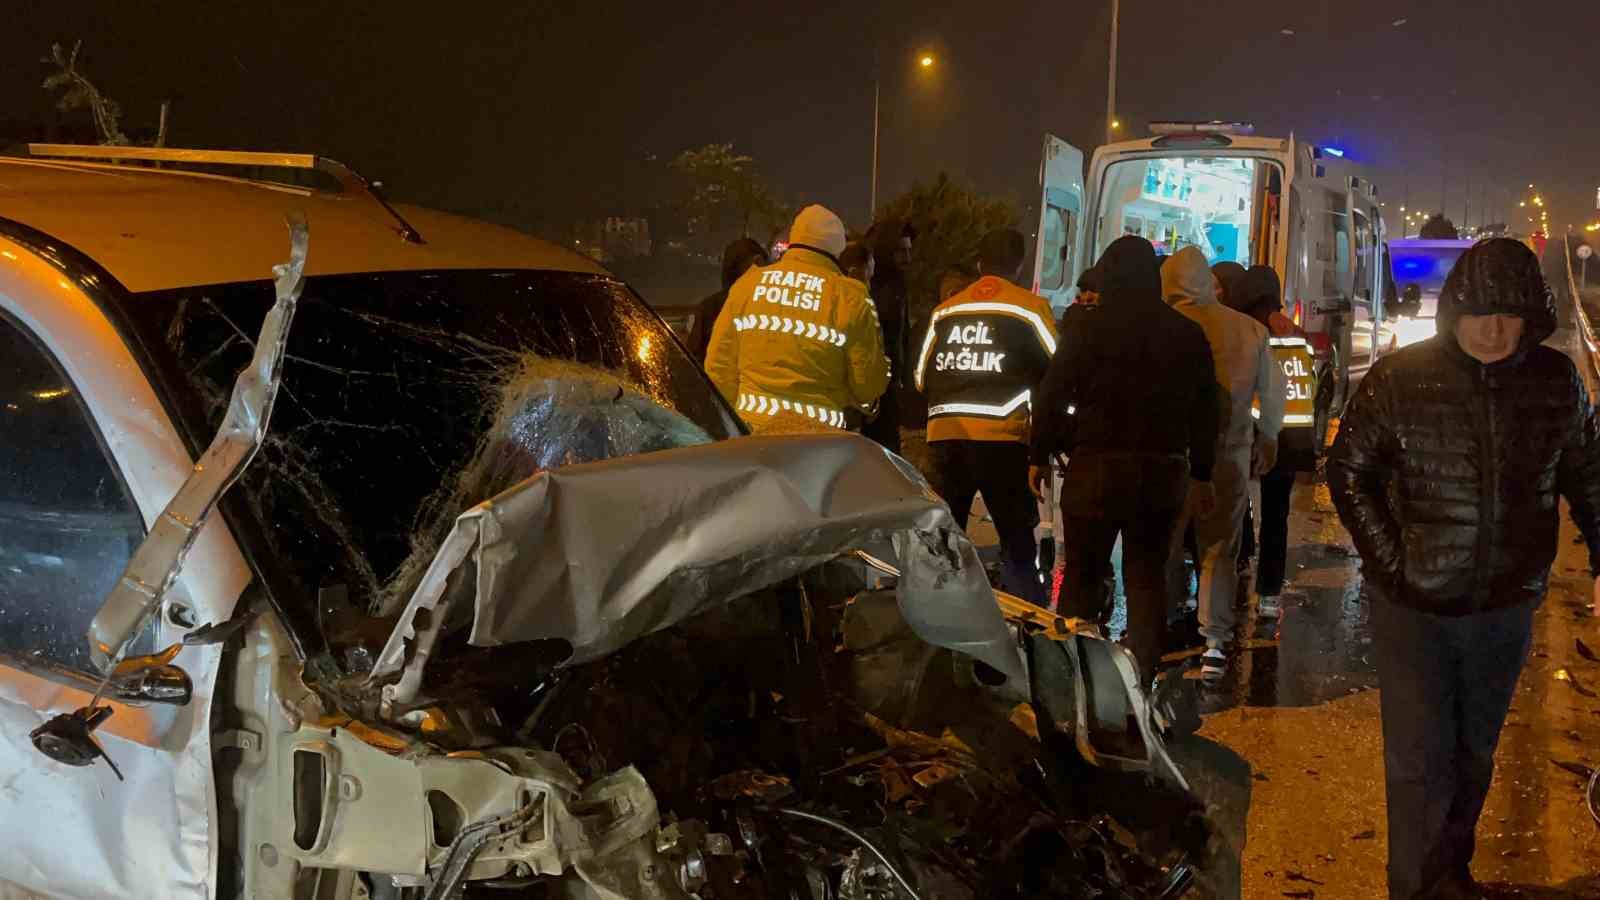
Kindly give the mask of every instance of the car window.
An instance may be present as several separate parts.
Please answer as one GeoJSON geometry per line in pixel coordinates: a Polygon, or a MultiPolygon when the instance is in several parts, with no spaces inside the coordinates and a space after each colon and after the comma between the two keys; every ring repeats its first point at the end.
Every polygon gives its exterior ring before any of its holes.
{"type": "Polygon", "coordinates": [[[1057,291],[1065,285],[1066,273],[1065,259],[1072,237],[1075,215],[1074,211],[1049,203],[1044,220],[1044,231],[1039,239],[1045,244],[1041,255],[1040,290],[1057,291]]]}
{"type": "MultiPolygon", "coordinates": [[[[144,535],[143,522],[86,409],[53,357],[17,322],[0,315],[0,651],[17,657],[93,674],[85,636],[91,620],[144,535]]],[[[132,652],[148,652],[153,635],[147,632],[132,652]]]]}

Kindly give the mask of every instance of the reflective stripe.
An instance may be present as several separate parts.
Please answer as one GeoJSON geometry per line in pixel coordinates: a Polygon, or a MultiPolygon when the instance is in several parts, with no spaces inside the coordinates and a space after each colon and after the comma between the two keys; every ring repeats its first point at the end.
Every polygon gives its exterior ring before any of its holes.
{"type": "Polygon", "coordinates": [[[1297,337],[1269,337],[1269,346],[1274,347],[1305,347],[1309,346],[1305,339],[1297,337]]]}
{"type": "Polygon", "coordinates": [[[915,383],[919,390],[924,387],[924,370],[936,337],[936,325],[942,319],[948,316],[962,313],[993,312],[1017,316],[1031,323],[1050,356],[1056,352],[1056,341],[1044,319],[1034,312],[1016,304],[999,302],[970,301],[936,310],[930,321],[915,375],[915,383]]]}
{"type": "Polygon", "coordinates": [[[929,408],[929,416],[964,414],[1003,417],[1008,417],[1023,405],[1031,401],[1031,390],[1025,390],[1004,405],[996,405],[954,402],[936,405],[929,408]]]}
{"type": "Polygon", "coordinates": [[[764,314],[751,314],[734,318],[736,331],[756,330],[773,331],[811,339],[842,348],[847,342],[846,333],[830,327],[803,320],[798,320],[780,316],[771,316],[764,314]]]}
{"type": "Polygon", "coordinates": [[[801,403],[784,399],[762,395],[741,393],[738,397],[736,406],[740,411],[769,416],[775,415],[781,411],[794,413],[833,427],[843,429],[846,425],[846,418],[843,412],[825,407],[801,403]]]}
{"type": "MultiPolygon", "coordinates": [[[[1288,425],[1315,425],[1315,420],[1314,414],[1292,413],[1286,413],[1283,417],[1283,424],[1288,425]]],[[[1262,417],[1258,407],[1252,407],[1252,414],[1253,418],[1258,420],[1262,417]]]]}

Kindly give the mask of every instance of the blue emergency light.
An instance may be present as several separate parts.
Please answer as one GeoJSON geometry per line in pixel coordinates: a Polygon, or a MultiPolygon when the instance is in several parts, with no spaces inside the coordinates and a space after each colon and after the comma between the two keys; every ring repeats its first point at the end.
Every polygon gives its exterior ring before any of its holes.
{"type": "Polygon", "coordinates": [[[1325,146],[1321,148],[1324,153],[1337,158],[1344,158],[1346,155],[1346,151],[1340,148],[1329,146],[1325,146]]]}

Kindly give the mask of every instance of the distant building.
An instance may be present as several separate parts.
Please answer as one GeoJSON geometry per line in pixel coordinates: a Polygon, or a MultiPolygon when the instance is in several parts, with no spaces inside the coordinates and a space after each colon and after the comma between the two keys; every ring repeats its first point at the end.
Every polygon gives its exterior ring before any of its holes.
{"type": "Polygon", "coordinates": [[[642,217],[612,216],[579,223],[575,229],[575,248],[601,262],[609,262],[615,260],[650,256],[653,249],[648,220],[642,217]]]}

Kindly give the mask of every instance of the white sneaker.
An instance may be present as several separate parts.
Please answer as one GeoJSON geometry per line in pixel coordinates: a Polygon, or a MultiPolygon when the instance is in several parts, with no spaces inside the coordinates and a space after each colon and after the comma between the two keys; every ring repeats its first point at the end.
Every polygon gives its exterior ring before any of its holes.
{"type": "Polygon", "coordinates": [[[1281,598],[1277,595],[1263,595],[1259,597],[1258,612],[1262,618],[1275,619],[1280,618],[1282,614],[1281,598]]]}
{"type": "Polygon", "coordinates": [[[1208,639],[1206,648],[1201,659],[1201,675],[1203,680],[1210,681],[1219,680],[1225,675],[1227,667],[1227,655],[1220,643],[1212,639],[1208,639]]]}

